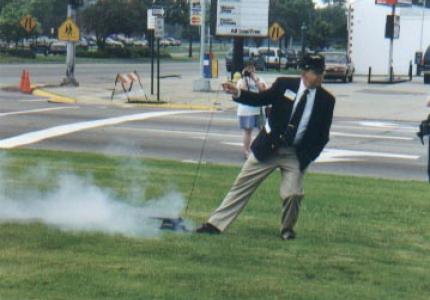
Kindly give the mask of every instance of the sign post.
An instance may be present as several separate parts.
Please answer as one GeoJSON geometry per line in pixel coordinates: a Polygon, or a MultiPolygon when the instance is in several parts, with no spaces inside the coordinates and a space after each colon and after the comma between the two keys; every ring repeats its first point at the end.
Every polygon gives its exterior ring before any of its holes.
{"type": "Polygon", "coordinates": [[[75,22],[76,20],[76,5],[73,1],[69,1],[68,7],[67,20],[59,27],[58,32],[58,36],[59,40],[67,41],[67,50],[66,65],[67,67],[66,72],[66,76],[61,84],[63,86],[79,86],[79,82],[75,78],[76,52],[76,44],[80,39],[80,32],[78,27],[75,22]]]}
{"type": "Polygon", "coordinates": [[[269,35],[270,39],[274,42],[279,42],[279,55],[278,60],[279,58],[278,65],[278,70],[280,73],[281,69],[281,63],[282,56],[281,58],[282,39],[285,34],[285,30],[283,28],[279,23],[275,22],[276,23],[273,23],[269,29],[269,35]]]}
{"type": "Polygon", "coordinates": [[[154,36],[155,24],[155,17],[153,16],[152,9],[148,9],[147,14],[147,28],[150,34],[150,38],[151,56],[151,95],[155,94],[154,93],[154,46],[155,40],[154,36]]]}
{"type": "Polygon", "coordinates": [[[400,33],[400,16],[396,15],[396,6],[400,5],[407,6],[412,5],[412,0],[375,0],[375,4],[380,5],[384,5],[391,6],[391,14],[387,16],[386,23],[385,38],[389,39],[390,41],[388,62],[388,66],[389,82],[394,82],[393,59],[394,43],[394,39],[399,39],[400,33]]]}
{"type": "Polygon", "coordinates": [[[206,34],[206,1],[204,0],[200,0],[200,56],[200,63],[199,68],[201,78],[197,80],[193,83],[193,90],[196,91],[211,91],[210,82],[208,79],[205,79],[204,72],[204,61],[206,34]]]}
{"type": "MultiPolygon", "coordinates": [[[[202,22],[202,13],[201,0],[191,0],[190,3],[190,26],[195,27],[200,27],[202,22]]],[[[193,54],[193,39],[192,34],[190,28],[189,39],[189,58],[192,58],[193,54]]]]}
{"type": "Polygon", "coordinates": [[[164,38],[165,31],[164,26],[164,16],[160,15],[158,15],[155,20],[155,24],[154,35],[156,39],[157,43],[157,100],[159,103],[160,99],[160,39],[164,38]]]}

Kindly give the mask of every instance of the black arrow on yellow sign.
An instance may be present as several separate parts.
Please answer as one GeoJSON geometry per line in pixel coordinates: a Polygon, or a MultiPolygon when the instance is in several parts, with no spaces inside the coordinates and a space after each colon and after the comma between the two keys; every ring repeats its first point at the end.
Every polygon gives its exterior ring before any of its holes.
{"type": "Polygon", "coordinates": [[[37,24],[35,20],[31,15],[27,15],[22,18],[20,23],[23,28],[28,32],[31,33],[29,32],[33,31],[37,24]]]}
{"type": "Polygon", "coordinates": [[[275,22],[276,23],[273,23],[269,30],[269,36],[271,39],[271,40],[275,42],[282,38],[285,34],[285,31],[279,23],[275,22]]]}

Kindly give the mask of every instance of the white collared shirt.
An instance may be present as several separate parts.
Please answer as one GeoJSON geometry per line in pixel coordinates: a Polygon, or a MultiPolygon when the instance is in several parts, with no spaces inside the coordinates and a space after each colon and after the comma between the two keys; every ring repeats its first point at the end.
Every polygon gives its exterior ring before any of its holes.
{"type": "MultiPolygon", "coordinates": [[[[303,115],[298,127],[296,137],[295,135],[294,143],[292,144],[296,145],[299,144],[305,133],[311,116],[315,100],[316,90],[317,89],[308,89],[309,91],[307,98],[307,101],[303,115]]],[[[304,84],[303,80],[301,80],[299,89],[297,93],[296,98],[294,102],[293,110],[291,116],[290,121],[302,96],[307,88],[304,84]]]]}

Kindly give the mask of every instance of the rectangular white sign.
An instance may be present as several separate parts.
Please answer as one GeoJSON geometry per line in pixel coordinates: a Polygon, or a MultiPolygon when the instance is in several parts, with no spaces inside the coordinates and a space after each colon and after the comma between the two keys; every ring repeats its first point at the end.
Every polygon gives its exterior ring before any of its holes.
{"type": "Polygon", "coordinates": [[[269,13],[269,8],[270,0],[218,0],[217,9],[217,24],[216,33],[220,36],[233,36],[256,37],[265,37],[268,35],[269,13]]]}
{"type": "Polygon", "coordinates": [[[164,38],[164,17],[156,17],[155,22],[155,27],[154,34],[155,38],[161,39],[164,38]]]}
{"type": "Polygon", "coordinates": [[[154,30],[155,28],[155,17],[152,12],[152,9],[148,9],[147,12],[147,29],[150,30],[154,30]]]}

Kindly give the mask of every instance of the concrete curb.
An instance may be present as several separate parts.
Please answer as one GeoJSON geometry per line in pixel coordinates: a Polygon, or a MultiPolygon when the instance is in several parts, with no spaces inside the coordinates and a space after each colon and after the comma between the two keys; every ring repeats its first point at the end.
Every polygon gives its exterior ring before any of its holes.
{"type": "MultiPolygon", "coordinates": [[[[200,110],[213,111],[222,110],[222,108],[218,106],[214,105],[207,105],[180,103],[163,103],[159,104],[155,103],[117,103],[107,102],[104,104],[111,105],[126,108],[143,107],[154,108],[175,109],[200,110]]],[[[42,88],[35,88],[33,91],[33,95],[48,98],[48,101],[54,103],[74,104],[78,103],[85,104],[91,104],[90,102],[80,101],[76,98],[64,96],[59,94],[48,91],[42,88]]]]}
{"type": "Polygon", "coordinates": [[[67,97],[44,90],[44,89],[43,89],[38,88],[34,89],[32,94],[36,96],[42,97],[46,97],[48,98],[48,102],[57,103],[71,104],[75,104],[79,101],[75,98],[67,97]]]}

